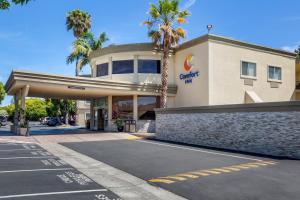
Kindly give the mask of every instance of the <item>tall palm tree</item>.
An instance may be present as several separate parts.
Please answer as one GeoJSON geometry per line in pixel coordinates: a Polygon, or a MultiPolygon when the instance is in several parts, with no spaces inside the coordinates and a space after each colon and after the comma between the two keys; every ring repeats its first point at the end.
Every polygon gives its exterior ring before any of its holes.
{"type": "Polygon", "coordinates": [[[148,34],[151,39],[156,47],[155,49],[162,53],[162,73],[161,80],[162,84],[161,93],[161,108],[166,108],[167,104],[168,75],[169,57],[172,53],[172,49],[177,45],[181,38],[184,38],[186,34],[184,29],[180,25],[186,22],[186,17],[190,15],[189,11],[185,10],[181,10],[179,7],[179,0],[159,0],[158,5],[152,4],[150,5],[149,14],[149,19],[143,23],[148,26],[148,34]]]}
{"type": "Polygon", "coordinates": [[[100,38],[95,38],[93,34],[90,32],[84,34],[76,40],[73,44],[73,49],[71,53],[67,58],[67,64],[74,63],[72,62],[76,61],[76,74],[78,75],[81,70],[85,65],[90,64],[89,57],[90,53],[101,48],[106,41],[108,41],[108,37],[107,37],[106,33],[101,33],[99,37],[100,38]]]}
{"type": "Polygon", "coordinates": [[[298,49],[295,50],[295,52],[297,55],[297,59],[300,59],[300,47],[299,45],[298,49]]]}
{"type": "MultiPolygon", "coordinates": [[[[0,11],[1,9],[4,10],[9,9],[10,5],[11,7],[11,2],[7,0],[0,0],[0,11]]],[[[26,4],[30,1],[32,0],[12,0],[12,4],[13,3],[17,5],[22,5],[26,4]]]]}
{"type": "MultiPolygon", "coordinates": [[[[79,40],[80,37],[88,32],[90,32],[89,31],[91,27],[91,16],[89,13],[79,10],[74,10],[69,12],[66,19],[66,23],[67,29],[68,31],[72,30],[73,31],[73,35],[79,40]]],[[[77,55],[73,55],[76,62],[76,64],[75,75],[78,76],[79,74],[80,65],[79,60],[81,56],[80,55],[84,52],[79,52],[81,53],[77,52],[82,50],[82,47],[81,49],[80,44],[75,44],[79,42],[75,41],[73,45],[73,52],[77,55]]],[[[71,63],[73,62],[72,60],[71,63]]]]}
{"type": "Polygon", "coordinates": [[[89,31],[91,27],[91,16],[89,13],[79,10],[74,10],[69,12],[66,19],[66,23],[67,29],[68,31],[72,30],[75,37],[78,38],[89,31]]]}

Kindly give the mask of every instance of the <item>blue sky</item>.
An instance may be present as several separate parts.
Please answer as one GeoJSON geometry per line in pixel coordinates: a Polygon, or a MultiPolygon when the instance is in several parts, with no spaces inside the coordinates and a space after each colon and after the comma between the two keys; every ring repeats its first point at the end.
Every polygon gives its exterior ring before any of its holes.
{"type": "MultiPolygon", "coordinates": [[[[147,18],[146,13],[151,2],[155,3],[158,0],[111,0],[107,1],[101,0],[35,0],[24,7],[13,6],[7,11],[0,11],[0,81],[5,82],[12,69],[23,69],[35,71],[69,75],[74,75],[74,65],[65,65],[65,59],[71,49],[71,45],[74,38],[71,32],[66,32],[65,22],[65,18],[68,11],[78,8],[88,12],[92,15],[92,31],[97,35],[101,32],[105,31],[111,40],[106,44],[112,43],[117,44],[136,42],[146,42],[150,40],[147,37],[147,29],[140,24],[147,18]]],[[[214,26],[212,33],[240,40],[287,50],[294,50],[300,43],[300,14],[299,10],[300,4],[300,0],[181,0],[181,6],[189,8],[192,14],[185,28],[188,32],[186,41],[206,33],[206,25],[212,23],[214,26]]],[[[10,99],[8,96],[3,103],[3,105],[10,103],[10,99]]]]}

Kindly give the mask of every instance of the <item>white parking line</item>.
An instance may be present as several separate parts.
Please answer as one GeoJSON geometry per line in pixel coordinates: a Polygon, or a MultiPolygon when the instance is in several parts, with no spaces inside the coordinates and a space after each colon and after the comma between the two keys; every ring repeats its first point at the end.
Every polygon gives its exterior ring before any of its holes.
{"type": "Polygon", "coordinates": [[[40,150],[38,151],[43,150],[45,149],[7,149],[5,150],[0,150],[0,152],[4,152],[17,151],[35,151],[40,150]]]}
{"type": "Polygon", "coordinates": [[[41,156],[37,157],[14,157],[0,158],[0,160],[5,160],[20,159],[32,159],[47,158],[55,158],[55,156],[41,156]]]}
{"type": "Polygon", "coordinates": [[[249,160],[258,161],[262,161],[261,159],[257,159],[248,157],[238,156],[230,154],[220,153],[215,152],[211,151],[202,150],[198,149],[184,147],[172,145],[160,143],[147,141],[143,140],[134,140],[132,141],[139,142],[153,144],[163,146],[175,148],[187,150],[200,152],[205,153],[211,154],[224,156],[237,158],[249,160]]]}
{"type": "Polygon", "coordinates": [[[59,168],[55,169],[38,169],[24,170],[20,170],[4,171],[0,171],[0,174],[9,173],[13,173],[28,172],[32,172],[47,171],[59,171],[70,170],[74,170],[74,168],[59,168]]]}
{"type": "Polygon", "coordinates": [[[42,193],[26,194],[14,195],[4,196],[0,196],[0,199],[17,198],[24,197],[43,196],[56,195],[67,194],[71,194],[84,193],[101,192],[106,192],[109,190],[105,189],[96,189],[94,190],[86,190],[72,191],[56,192],[42,193]]]}

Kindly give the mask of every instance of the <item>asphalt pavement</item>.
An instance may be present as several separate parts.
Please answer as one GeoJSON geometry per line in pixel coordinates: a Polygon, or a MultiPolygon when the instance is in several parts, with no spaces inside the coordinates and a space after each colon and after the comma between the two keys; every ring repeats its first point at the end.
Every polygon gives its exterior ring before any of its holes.
{"type": "Polygon", "coordinates": [[[102,186],[98,184],[62,160],[56,157],[39,146],[39,145],[31,143],[0,143],[0,199],[11,199],[15,200],[19,199],[26,200],[78,200],[120,200],[120,198],[102,186]]]}
{"type": "Polygon", "coordinates": [[[145,180],[152,185],[160,187],[188,199],[195,200],[298,200],[300,196],[300,160],[288,160],[249,155],[245,155],[241,153],[232,153],[207,149],[147,140],[140,140],[132,138],[128,140],[100,141],[94,142],[64,143],[63,145],[76,151],[140,178],[145,180]]]}

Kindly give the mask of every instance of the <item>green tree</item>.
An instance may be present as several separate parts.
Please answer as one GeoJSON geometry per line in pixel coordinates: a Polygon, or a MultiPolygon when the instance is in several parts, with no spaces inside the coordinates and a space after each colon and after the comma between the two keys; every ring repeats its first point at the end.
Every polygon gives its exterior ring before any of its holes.
{"type": "Polygon", "coordinates": [[[25,115],[28,120],[33,121],[38,121],[40,118],[48,116],[47,115],[46,104],[45,100],[37,98],[29,98],[31,99],[26,99],[25,105],[26,103],[25,111],[25,115]]]}
{"type": "Polygon", "coordinates": [[[0,11],[1,9],[4,10],[9,9],[12,3],[18,5],[22,5],[26,4],[30,1],[33,1],[31,0],[10,0],[12,1],[6,0],[0,0],[0,11]]]}
{"type": "MultiPolygon", "coordinates": [[[[91,25],[91,15],[88,13],[77,9],[69,12],[66,19],[66,23],[67,29],[68,31],[72,30],[73,31],[73,35],[79,40],[80,37],[90,31],[91,25]]],[[[76,61],[76,64],[75,75],[78,76],[80,71],[80,65],[82,65],[82,55],[85,54],[86,49],[83,49],[79,41],[76,41],[73,44],[73,50],[71,54],[73,59],[72,62],[76,61]]]]}
{"type": "Polygon", "coordinates": [[[189,10],[181,10],[179,7],[179,0],[159,0],[158,5],[152,4],[150,5],[149,14],[149,19],[143,23],[148,26],[148,35],[152,40],[155,46],[155,50],[159,51],[162,55],[162,73],[161,80],[162,84],[161,95],[161,101],[160,103],[162,108],[166,108],[167,104],[168,75],[169,57],[172,53],[172,49],[177,46],[181,38],[184,38],[186,34],[184,29],[180,26],[186,22],[186,17],[190,15],[189,10]]]}
{"type": "Polygon", "coordinates": [[[84,66],[90,64],[89,57],[91,53],[92,52],[96,50],[101,49],[103,45],[108,39],[108,38],[105,32],[101,33],[99,37],[95,38],[93,34],[90,32],[84,34],[76,40],[73,44],[73,48],[71,53],[67,58],[67,64],[70,64],[76,61],[76,76],[78,76],[80,71],[81,71],[84,66]]]}
{"type": "Polygon", "coordinates": [[[76,101],[72,100],[51,99],[47,99],[46,102],[47,107],[46,109],[49,117],[58,117],[62,116],[64,119],[65,123],[67,123],[67,120],[73,117],[74,119],[76,112],[76,101]]]}
{"type": "Polygon", "coordinates": [[[77,9],[77,10],[70,11],[67,16],[66,23],[67,29],[68,31],[72,30],[75,37],[78,38],[89,31],[91,27],[91,15],[88,13],[77,9]]]}
{"type": "Polygon", "coordinates": [[[299,45],[298,49],[295,50],[295,53],[297,53],[297,59],[300,59],[300,47],[299,45]]]}
{"type": "Polygon", "coordinates": [[[4,99],[6,94],[3,83],[1,81],[0,84],[0,106],[1,104],[4,99]]]}

